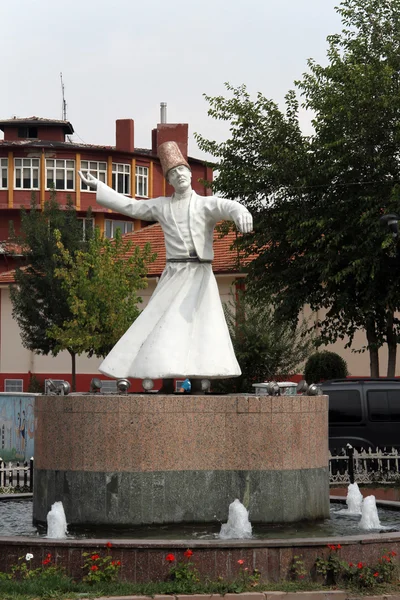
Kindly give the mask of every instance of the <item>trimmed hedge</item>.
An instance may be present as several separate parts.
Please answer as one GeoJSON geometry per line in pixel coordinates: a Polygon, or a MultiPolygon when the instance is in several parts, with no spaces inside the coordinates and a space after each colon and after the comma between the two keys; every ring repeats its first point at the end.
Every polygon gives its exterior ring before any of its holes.
{"type": "Polygon", "coordinates": [[[304,377],[308,384],[314,383],[318,383],[325,380],[334,379],[344,379],[348,374],[347,364],[345,360],[336,353],[327,351],[320,351],[322,352],[317,352],[309,357],[306,363],[304,373],[304,377]]]}

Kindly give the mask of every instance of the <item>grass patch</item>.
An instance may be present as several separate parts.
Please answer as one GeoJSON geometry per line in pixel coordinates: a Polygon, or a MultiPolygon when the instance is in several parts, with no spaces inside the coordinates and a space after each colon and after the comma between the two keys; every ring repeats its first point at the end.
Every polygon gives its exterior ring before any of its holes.
{"type": "MultiPolygon", "coordinates": [[[[215,594],[238,593],[248,591],[256,592],[269,591],[297,592],[335,589],[316,583],[308,581],[296,582],[288,581],[277,583],[265,583],[261,582],[256,586],[245,587],[241,581],[227,582],[223,581],[195,582],[191,583],[175,581],[140,584],[125,582],[106,582],[90,584],[75,581],[67,576],[56,575],[44,578],[39,577],[29,580],[0,580],[0,600],[31,600],[35,599],[52,600],[58,600],[90,598],[109,596],[142,595],[152,597],[157,594],[215,594]]],[[[381,595],[400,591],[399,587],[391,585],[375,586],[373,590],[357,591],[357,595],[381,595]]]]}

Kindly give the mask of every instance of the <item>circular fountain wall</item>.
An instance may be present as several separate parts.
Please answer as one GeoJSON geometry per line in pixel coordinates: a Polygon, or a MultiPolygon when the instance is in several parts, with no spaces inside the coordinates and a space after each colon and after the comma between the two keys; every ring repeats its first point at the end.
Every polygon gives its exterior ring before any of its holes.
{"type": "Polygon", "coordinates": [[[33,518],[36,523],[45,522],[47,513],[55,501],[62,501],[69,524],[125,526],[144,524],[213,522],[226,520],[228,505],[238,497],[249,509],[252,522],[271,523],[317,519],[329,516],[328,440],[328,402],[326,396],[285,396],[277,397],[248,395],[234,396],[168,396],[148,394],[144,395],[40,396],[36,398],[35,476],[33,518]]]}

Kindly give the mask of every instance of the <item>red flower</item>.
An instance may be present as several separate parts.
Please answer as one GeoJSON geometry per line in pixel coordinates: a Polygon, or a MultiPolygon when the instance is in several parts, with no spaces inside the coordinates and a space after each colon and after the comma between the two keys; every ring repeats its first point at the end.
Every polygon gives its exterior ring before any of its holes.
{"type": "Polygon", "coordinates": [[[116,561],[118,560],[115,560],[111,561],[111,564],[114,566],[119,566],[121,565],[121,561],[120,560],[116,561]]]}
{"type": "Polygon", "coordinates": [[[175,557],[174,554],[171,553],[166,556],[166,560],[169,562],[171,562],[175,561],[175,557]]]}
{"type": "Polygon", "coordinates": [[[98,566],[96,565],[92,565],[90,569],[92,570],[90,571],[96,571],[98,570],[98,566]]]}
{"type": "Polygon", "coordinates": [[[354,566],[352,562],[350,562],[349,565],[349,567],[353,567],[354,566]]]}
{"type": "Polygon", "coordinates": [[[52,561],[48,558],[47,558],[42,561],[42,565],[46,565],[50,563],[52,561]]]}
{"type": "Polygon", "coordinates": [[[240,565],[243,565],[245,561],[242,559],[240,559],[236,562],[240,565]]]}
{"type": "Polygon", "coordinates": [[[107,542],[106,545],[107,548],[111,548],[112,547],[112,543],[111,542],[107,542]]]}
{"type": "Polygon", "coordinates": [[[304,575],[299,575],[299,579],[303,579],[304,577],[304,575]]]}
{"type": "Polygon", "coordinates": [[[93,561],[98,559],[100,558],[98,554],[94,554],[91,556],[91,560],[93,560],[93,561]]]}
{"type": "Polygon", "coordinates": [[[378,577],[379,575],[379,573],[377,572],[373,574],[374,577],[378,577]]]}
{"type": "Polygon", "coordinates": [[[339,543],[336,547],[337,551],[338,550],[342,548],[340,544],[339,543]]]}
{"type": "Polygon", "coordinates": [[[51,559],[51,555],[49,552],[46,557],[47,559],[51,559]]]}
{"type": "Polygon", "coordinates": [[[394,551],[392,551],[389,553],[393,556],[396,556],[398,554],[394,551]]]}
{"type": "Polygon", "coordinates": [[[189,549],[188,549],[184,552],[184,556],[188,558],[189,558],[193,555],[193,551],[189,549]]]}
{"type": "Polygon", "coordinates": [[[363,568],[363,564],[364,563],[360,562],[357,564],[357,568],[359,569],[363,568]]]}

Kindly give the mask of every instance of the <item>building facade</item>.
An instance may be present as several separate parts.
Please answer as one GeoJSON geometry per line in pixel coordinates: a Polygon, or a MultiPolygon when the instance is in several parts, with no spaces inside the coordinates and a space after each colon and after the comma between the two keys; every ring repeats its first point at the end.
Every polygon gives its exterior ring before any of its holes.
{"type": "MultiPolygon", "coordinates": [[[[188,156],[188,124],[160,123],[152,132],[152,149],[140,149],[134,147],[134,120],[122,119],[116,121],[116,146],[102,146],[78,143],[70,140],[74,130],[71,122],[33,117],[24,119],[17,118],[0,121],[0,129],[5,136],[0,142],[0,242],[5,242],[9,236],[9,222],[13,221],[17,234],[20,227],[20,208],[29,208],[33,196],[38,207],[42,206],[49,199],[52,188],[56,189],[58,202],[63,206],[69,197],[82,221],[83,236],[86,227],[98,226],[107,237],[114,237],[117,227],[124,235],[149,224],[124,217],[96,204],[95,193],[83,184],[78,175],[78,170],[89,171],[96,177],[121,193],[140,200],[171,194],[173,190],[165,180],[157,154],[157,147],[165,141],[176,141],[192,170],[192,182],[194,190],[204,196],[211,192],[200,182],[212,179],[212,172],[202,161],[188,156]],[[86,213],[91,208],[91,220],[86,219],[86,213]]],[[[10,266],[4,259],[0,264],[0,271],[7,270],[10,266]]]]}

